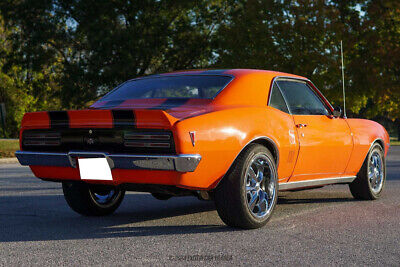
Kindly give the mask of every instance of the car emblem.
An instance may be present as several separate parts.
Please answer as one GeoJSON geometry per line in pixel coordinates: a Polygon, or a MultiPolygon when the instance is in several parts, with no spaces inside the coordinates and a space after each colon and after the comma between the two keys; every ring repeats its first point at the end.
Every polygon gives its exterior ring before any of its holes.
{"type": "Polygon", "coordinates": [[[89,145],[93,145],[95,143],[95,139],[93,138],[88,138],[87,140],[86,138],[86,143],[89,145]]]}

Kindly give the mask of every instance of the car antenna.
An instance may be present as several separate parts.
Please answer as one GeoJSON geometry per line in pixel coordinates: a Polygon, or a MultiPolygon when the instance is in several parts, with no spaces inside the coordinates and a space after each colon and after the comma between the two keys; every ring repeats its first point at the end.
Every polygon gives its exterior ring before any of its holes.
{"type": "Polygon", "coordinates": [[[343,52],[343,48],[342,39],[340,43],[341,47],[341,63],[342,79],[343,95],[343,117],[346,118],[347,118],[346,110],[345,89],[344,71],[344,63],[343,52]]]}

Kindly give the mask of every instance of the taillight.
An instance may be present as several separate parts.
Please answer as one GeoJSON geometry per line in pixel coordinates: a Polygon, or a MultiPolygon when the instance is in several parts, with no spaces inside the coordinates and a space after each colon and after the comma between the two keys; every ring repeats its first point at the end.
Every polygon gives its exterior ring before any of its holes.
{"type": "Polygon", "coordinates": [[[61,144],[61,137],[60,133],[56,132],[29,132],[23,134],[23,145],[28,146],[57,146],[61,144]]]}
{"type": "Polygon", "coordinates": [[[143,132],[138,133],[132,132],[128,132],[124,134],[124,144],[126,147],[149,148],[171,148],[171,144],[172,138],[170,133],[163,133],[147,132],[149,133],[143,132]]]}

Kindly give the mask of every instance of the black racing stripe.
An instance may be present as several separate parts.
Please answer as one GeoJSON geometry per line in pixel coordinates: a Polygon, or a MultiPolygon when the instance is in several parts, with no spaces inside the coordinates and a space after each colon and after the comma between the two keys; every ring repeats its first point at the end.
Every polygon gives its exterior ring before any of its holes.
{"type": "Polygon", "coordinates": [[[113,124],[114,128],[129,127],[136,127],[136,125],[135,114],[133,110],[112,110],[113,122],[113,124]]]}
{"type": "Polygon", "coordinates": [[[159,105],[154,107],[149,108],[152,109],[158,109],[165,110],[175,108],[183,105],[187,103],[190,99],[188,98],[169,98],[159,105]]]}
{"type": "Polygon", "coordinates": [[[66,111],[49,111],[48,113],[50,121],[50,128],[68,128],[70,127],[69,123],[69,119],[68,112],[66,111]]]}
{"type": "Polygon", "coordinates": [[[112,108],[120,106],[125,100],[110,100],[112,101],[108,101],[104,103],[101,107],[102,108],[112,108]]]}

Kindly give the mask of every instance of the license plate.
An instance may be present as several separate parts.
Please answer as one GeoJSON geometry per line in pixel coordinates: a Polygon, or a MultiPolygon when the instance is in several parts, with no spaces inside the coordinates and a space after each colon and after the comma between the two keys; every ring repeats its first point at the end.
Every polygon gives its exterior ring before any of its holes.
{"type": "Polygon", "coordinates": [[[111,170],[106,158],[79,158],[78,160],[79,166],[80,176],[82,180],[106,180],[111,181],[113,180],[111,170]]]}

